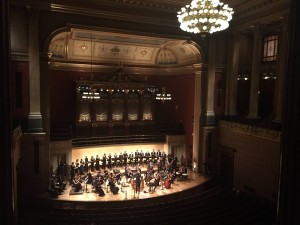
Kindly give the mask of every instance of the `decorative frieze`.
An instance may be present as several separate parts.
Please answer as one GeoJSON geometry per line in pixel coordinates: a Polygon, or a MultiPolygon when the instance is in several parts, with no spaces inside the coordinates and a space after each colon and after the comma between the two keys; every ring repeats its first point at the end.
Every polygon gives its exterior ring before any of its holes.
{"type": "Polygon", "coordinates": [[[228,130],[232,132],[240,133],[242,134],[256,137],[266,139],[277,142],[280,142],[281,140],[281,131],[259,127],[251,125],[228,121],[220,121],[219,124],[219,128],[228,130]]]}

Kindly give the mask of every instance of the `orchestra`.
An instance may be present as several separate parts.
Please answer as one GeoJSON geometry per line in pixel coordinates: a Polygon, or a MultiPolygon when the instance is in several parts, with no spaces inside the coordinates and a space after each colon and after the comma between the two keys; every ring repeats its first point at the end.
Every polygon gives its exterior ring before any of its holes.
{"type": "MultiPolygon", "coordinates": [[[[138,197],[141,192],[147,193],[145,186],[149,187],[148,191],[150,194],[155,192],[157,186],[162,190],[165,188],[170,189],[175,179],[182,176],[182,174],[187,174],[187,169],[186,165],[182,165],[180,169],[177,165],[177,157],[172,157],[172,155],[159,150],[155,151],[154,148],[151,153],[148,151],[143,152],[142,150],[128,153],[125,151],[118,154],[104,153],[101,159],[101,155],[91,156],[87,156],[83,159],[78,159],[70,164],[70,182],[73,192],[94,192],[101,196],[105,195],[103,188],[108,193],[118,194],[119,189],[116,185],[121,185],[121,191],[124,192],[124,187],[128,187],[131,183],[132,190],[138,197]]],[[[51,189],[56,189],[52,181],[51,183],[51,189]]]]}

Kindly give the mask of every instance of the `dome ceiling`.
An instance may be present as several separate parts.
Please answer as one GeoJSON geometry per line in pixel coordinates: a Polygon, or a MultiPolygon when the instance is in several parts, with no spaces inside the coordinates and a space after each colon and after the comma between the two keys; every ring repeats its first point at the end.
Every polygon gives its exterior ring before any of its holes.
{"type": "Polygon", "coordinates": [[[57,66],[59,62],[62,63],[69,63],[92,64],[96,66],[103,65],[117,65],[121,64],[125,66],[156,67],[182,67],[201,62],[199,59],[199,51],[191,44],[186,40],[173,39],[136,35],[88,30],[83,29],[71,28],[70,30],[61,32],[54,36],[50,42],[49,51],[51,57],[50,64],[57,66]]]}

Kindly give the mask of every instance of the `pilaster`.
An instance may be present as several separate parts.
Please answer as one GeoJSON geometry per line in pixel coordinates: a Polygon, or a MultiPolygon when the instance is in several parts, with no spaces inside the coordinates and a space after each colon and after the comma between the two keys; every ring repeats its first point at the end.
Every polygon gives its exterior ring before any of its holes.
{"type": "Polygon", "coordinates": [[[258,24],[254,29],[254,38],[253,49],[252,58],[251,79],[250,96],[249,111],[248,118],[253,119],[257,119],[258,117],[258,109],[259,99],[260,91],[259,93],[260,76],[260,72],[261,52],[261,44],[262,46],[261,39],[262,37],[260,27],[258,24]]]}
{"type": "Polygon", "coordinates": [[[28,124],[27,131],[33,133],[38,133],[43,131],[42,117],[40,109],[40,73],[39,50],[39,38],[38,33],[39,9],[28,7],[29,19],[29,85],[30,107],[30,111],[28,117],[28,124]]]}

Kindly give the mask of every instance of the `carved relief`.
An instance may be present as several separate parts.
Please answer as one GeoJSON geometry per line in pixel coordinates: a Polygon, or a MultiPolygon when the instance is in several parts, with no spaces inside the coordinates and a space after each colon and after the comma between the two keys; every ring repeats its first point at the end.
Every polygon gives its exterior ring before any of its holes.
{"type": "Polygon", "coordinates": [[[220,129],[225,129],[234,132],[257,137],[266,139],[278,142],[280,142],[281,138],[281,132],[277,130],[273,130],[250,125],[243,124],[227,121],[220,121],[219,124],[220,129]]]}

